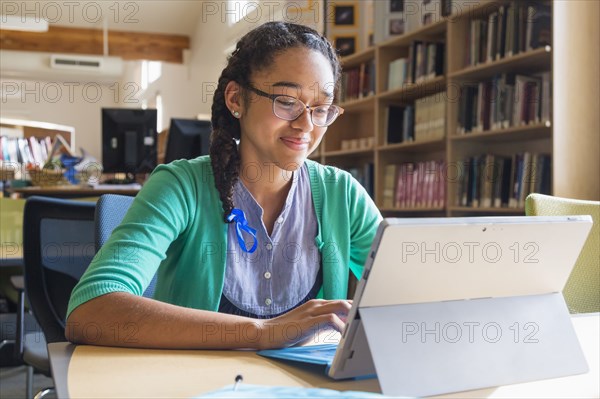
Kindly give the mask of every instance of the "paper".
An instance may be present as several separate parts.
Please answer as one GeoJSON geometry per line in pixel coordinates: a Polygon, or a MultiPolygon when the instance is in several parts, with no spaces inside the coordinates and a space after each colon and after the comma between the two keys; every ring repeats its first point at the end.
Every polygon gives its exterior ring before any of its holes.
{"type": "Polygon", "coordinates": [[[195,398],[386,398],[381,394],[358,391],[340,391],[328,389],[318,388],[288,387],[255,385],[242,383],[238,385],[235,391],[233,384],[197,397],[195,398]]]}

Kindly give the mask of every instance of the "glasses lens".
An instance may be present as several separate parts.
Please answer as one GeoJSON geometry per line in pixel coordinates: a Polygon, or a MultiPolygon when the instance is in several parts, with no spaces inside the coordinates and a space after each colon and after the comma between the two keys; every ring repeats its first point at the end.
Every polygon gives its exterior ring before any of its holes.
{"type": "Polygon", "coordinates": [[[286,96],[277,96],[273,101],[273,110],[275,115],[280,118],[286,120],[294,120],[302,113],[304,109],[304,105],[298,100],[292,97],[286,96]]]}
{"type": "Polygon", "coordinates": [[[312,116],[313,123],[318,126],[327,126],[331,124],[337,117],[339,113],[338,108],[334,105],[323,105],[317,107],[313,109],[312,116]]]}
{"type": "MultiPolygon", "coordinates": [[[[283,95],[276,97],[273,101],[273,111],[276,116],[282,119],[290,121],[298,118],[305,111],[305,105],[299,100],[293,97],[283,95]]],[[[312,121],[314,125],[322,127],[330,125],[339,116],[339,108],[334,105],[322,105],[314,108],[311,113],[312,121]]]]}

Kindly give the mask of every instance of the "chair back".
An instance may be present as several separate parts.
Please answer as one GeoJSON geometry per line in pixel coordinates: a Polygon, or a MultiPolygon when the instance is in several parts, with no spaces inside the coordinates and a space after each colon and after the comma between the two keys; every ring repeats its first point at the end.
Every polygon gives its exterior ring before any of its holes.
{"type": "Polygon", "coordinates": [[[94,221],[95,203],[33,196],[27,199],[24,209],[23,252],[25,289],[33,313],[41,328],[48,343],[65,341],[64,334],[66,315],[71,292],[89,265],[95,253],[94,240],[94,221]]]}
{"type": "MultiPolygon", "coordinates": [[[[110,236],[115,228],[120,224],[126,214],[134,199],[134,197],[112,194],[106,194],[101,196],[97,203],[95,219],[95,239],[96,251],[99,251],[110,236]]],[[[155,275],[143,295],[145,297],[152,297],[155,289],[157,276],[155,275]]]]}
{"type": "Polygon", "coordinates": [[[565,299],[571,313],[583,313],[600,312],[600,202],[570,199],[538,194],[530,194],[526,199],[526,214],[533,216],[589,215],[591,215],[593,222],[592,228],[563,291],[565,299]]]}

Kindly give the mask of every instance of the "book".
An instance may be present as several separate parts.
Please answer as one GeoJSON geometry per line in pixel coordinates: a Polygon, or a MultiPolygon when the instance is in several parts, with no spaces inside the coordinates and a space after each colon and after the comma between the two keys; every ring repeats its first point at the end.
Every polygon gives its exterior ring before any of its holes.
{"type": "Polygon", "coordinates": [[[398,170],[396,177],[395,196],[394,207],[399,208],[403,208],[405,205],[406,178],[407,176],[407,164],[406,163],[399,165],[398,170]]]}
{"type": "Polygon", "coordinates": [[[489,15],[488,20],[488,27],[486,49],[486,62],[491,62],[495,59],[496,53],[496,40],[497,30],[498,12],[494,12],[489,15]]]}
{"type": "Polygon", "coordinates": [[[495,57],[496,60],[503,58],[505,54],[505,50],[506,28],[507,24],[506,5],[501,5],[498,10],[497,26],[496,33],[496,44],[495,48],[496,52],[495,57]]]}
{"type": "Polygon", "coordinates": [[[404,125],[405,107],[395,105],[391,105],[386,108],[386,129],[385,127],[387,143],[390,144],[396,143],[400,143],[404,141],[404,133],[403,131],[404,125]]]}
{"type": "Polygon", "coordinates": [[[404,108],[403,127],[403,135],[402,142],[411,142],[415,140],[414,128],[415,122],[415,110],[414,106],[408,106],[404,108]]]}
{"type": "Polygon", "coordinates": [[[481,207],[486,208],[492,207],[493,189],[494,183],[497,174],[495,168],[494,159],[494,155],[487,153],[482,159],[482,164],[481,183],[480,181],[481,189],[481,194],[480,203],[481,207]]]}
{"type": "Polygon", "coordinates": [[[551,83],[551,79],[550,72],[544,72],[539,75],[542,82],[540,97],[541,104],[540,107],[540,121],[544,123],[550,123],[551,119],[552,100],[551,83]]]}
{"type": "Polygon", "coordinates": [[[393,61],[389,63],[388,78],[388,85],[387,89],[392,90],[401,88],[405,84],[407,68],[407,58],[400,58],[393,61]]]}
{"type": "Polygon", "coordinates": [[[463,159],[464,160],[457,161],[457,169],[459,172],[457,179],[456,203],[460,206],[467,206],[467,190],[469,175],[469,170],[470,166],[467,158],[463,159]]]}
{"type": "Polygon", "coordinates": [[[437,191],[435,195],[436,201],[434,204],[435,207],[443,207],[446,202],[446,184],[447,172],[446,161],[442,160],[438,162],[438,172],[437,191]]]}
{"type": "Polygon", "coordinates": [[[515,81],[514,102],[514,106],[512,110],[512,126],[526,125],[530,122],[535,122],[536,120],[537,108],[539,104],[539,91],[541,86],[541,82],[540,78],[521,75],[516,75],[515,81]]]}
{"type": "Polygon", "coordinates": [[[496,156],[497,168],[497,176],[494,187],[493,198],[493,202],[492,206],[497,208],[506,207],[508,206],[508,197],[511,174],[511,158],[504,156],[496,156]]]}
{"type": "Polygon", "coordinates": [[[528,5],[528,11],[526,41],[528,51],[543,46],[551,44],[552,35],[551,28],[551,9],[549,5],[542,4],[528,5]]]}
{"type": "Polygon", "coordinates": [[[512,174],[513,176],[511,180],[511,194],[509,200],[509,208],[518,208],[519,204],[520,193],[523,180],[523,170],[524,166],[523,161],[523,153],[518,153],[513,156],[512,174]]]}
{"type": "Polygon", "coordinates": [[[525,205],[525,199],[529,192],[530,186],[530,182],[532,179],[532,154],[529,152],[524,152],[523,155],[521,176],[519,184],[518,197],[517,195],[518,203],[518,207],[523,208],[525,205]]]}
{"type": "Polygon", "coordinates": [[[384,169],[384,178],[383,201],[383,208],[393,208],[395,205],[395,186],[397,182],[397,176],[398,166],[394,164],[387,164],[384,169]]]}

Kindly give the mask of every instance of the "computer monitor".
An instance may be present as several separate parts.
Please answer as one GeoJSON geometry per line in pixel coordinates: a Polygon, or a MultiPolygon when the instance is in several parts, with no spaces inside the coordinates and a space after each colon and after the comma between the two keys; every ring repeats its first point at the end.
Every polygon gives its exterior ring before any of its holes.
{"type": "Polygon", "coordinates": [[[172,118],[171,120],[167,142],[165,158],[166,163],[179,159],[192,159],[202,155],[209,155],[210,137],[212,130],[210,121],[203,120],[172,118]]]}
{"type": "Polygon", "coordinates": [[[102,108],[102,153],[103,169],[104,173],[126,173],[129,179],[133,178],[136,173],[149,173],[157,166],[157,113],[155,109],[102,108]]]}

